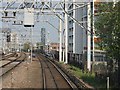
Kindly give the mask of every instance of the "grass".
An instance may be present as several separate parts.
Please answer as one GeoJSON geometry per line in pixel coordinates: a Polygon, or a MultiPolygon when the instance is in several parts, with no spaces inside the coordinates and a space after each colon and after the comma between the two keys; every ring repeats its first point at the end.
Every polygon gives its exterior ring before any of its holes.
{"type": "MultiPolygon", "coordinates": [[[[68,64],[70,72],[76,76],[77,77],[81,79],[85,82],[94,87],[95,88],[106,88],[106,80],[102,80],[98,79],[95,77],[95,73],[84,72],[79,68],[72,65],[70,65],[68,64]]],[[[61,63],[61,65],[65,63],[63,62],[59,62],[60,65],[61,63]]]]}
{"type": "Polygon", "coordinates": [[[64,64],[64,62],[62,60],[61,62],[57,62],[60,64],[64,64]]]}
{"type": "Polygon", "coordinates": [[[83,81],[96,88],[106,88],[106,84],[105,80],[97,80],[95,77],[95,73],[90,73],[82,72],[82,70],[79,70],[81,69],[74,66],[70,65],[70,70],[74,75],[83,80],[83,81]]]}

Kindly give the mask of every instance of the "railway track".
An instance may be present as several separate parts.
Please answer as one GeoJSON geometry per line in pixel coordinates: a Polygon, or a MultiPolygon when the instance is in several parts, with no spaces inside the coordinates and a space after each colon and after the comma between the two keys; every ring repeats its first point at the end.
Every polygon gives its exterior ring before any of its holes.
{"type": "Polygon", "coordinates": [[[2,55],[2,56],[1,60],[5,60],[11,57],[13,57],[17,55],[17,53],[11,53],[7,55],[2,55]]]}
{"type": "Polygon", "coordinates": [[[75,89],[76,88],[77,89],[76,85],[66,76],[68,75],[66,75],[61,71],[63,70],[61,70],[52,62],[43,56],[41,55],[39,56],[38,54],[38,58],[40,62],[42,70],[43,84],[43,89],[53,88],[58,89],[75,89]]]}
{"type": "Polygon", "coordinates": [[[25,53],[21,53],[21,55],[15,59],[10,61],[6,63],[1,65],[0,68],[2,71],[1,73],[0,71],[0,77],[4,75],[16,67],[25,60],[26,56],[26,54],[25,53]]]}
{"type": "Polygon", "coordinates": [[[11,56],[7,57],[7,55],[5,59],[1,61],[2,63],[0,67],[1,68],[3,68],[9,64],[13,63],[13,62],[17,61],[17,59],[21,57],[21,55],[17,57],[13,57],[15,56],[13,55],[10,57],[11,56]],[[12,60],[8,59],[11,58],[12,58],[12,60]]]}

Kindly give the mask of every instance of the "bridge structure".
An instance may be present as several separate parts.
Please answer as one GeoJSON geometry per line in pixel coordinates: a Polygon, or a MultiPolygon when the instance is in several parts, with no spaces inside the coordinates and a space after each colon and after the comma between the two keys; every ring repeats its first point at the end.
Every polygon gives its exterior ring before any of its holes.
{"type": "MultiPolygon", "coordinates": [[[[94,20],[91,22],[94,17],[94,13],[91,11],[94,11],[94,0],[0,0],[0,11],[2,18],[1,17],[1,22],[4,22],[9,23],[14,19],[16,19],[16,13],[24,13],[24,19],[20,21],[16,22],[18,23],[13,23],[14,25],[18,25],[26,27],[30,27],[31,31],[31,36],[32,36],[33,28],[34,30],[34,25],[35,23],[39,23],[39,21],[35,20],[34,21],[34,17],[38,17],[41,15],[54,15],[59,18],[60,22],[59,23],[59,28],[58,28],[50,23],[49,21],[44,21],[44,20],[41,22],[45,22],[47,23],[57,30],[59,31],[59,60],[61,63],[62,59],[62,50],[63,44],[62,37],[65,36],[64,39],[65,37],[65,57],[63,56],[65,59],[63,62],[67,64],[68,62],[68,18],[72,19],[74,23],[78,24],[81,28],[87,32],[87,67],[90,72],[91,68],[91,57],[93,57],[94,57],[94,40],[91,40],[91,37],[94,37],[94,35],[93,31],[90,30],[93,29],[94,29],[94,20]],[[69,5],[75,5],[76,7],[70,10],[75,10],[76,10],[85,6],[87,6],[87,14],[88,16],[87,21],[85,21],[83,22],[87,22],[87,26],[86,28],[83,24],[82,26],[83,21],[82,21],[80,21],[75,18],[68,13],[69,11],[71,11],[67,8],[71,6],[69,5]],[[13,16],[8,16],[7,14],[9,13],[13,13],[13,16]],[[91,50],[91,45],[93,45],[93,50],[91,50]],[[93,51],[93,52],[92,56],[91,55],[91,51],[93,51]],[[91,27],[91,23],[93,24],[91,27]],[[64,34],[61,32],[65,32],[64,34]],[[32,19],[29,19],[30,17],[32,19]],[[93,6],[92,8],[90,7],[93,6]],[[92,19],[91,17],[92,15],[92,19]],[[91,35],[92,32],[92,36],[91,35]],[[29,15],[29,18],[28,17],[29,15]]],[[[4,32],[5,34],[4,27],[4,26],[2,26],[0,31],[1,33],[4,32]]],[[[32,54],[32,44],[31,46],[31,56],[32,54]]],[[[32,38],[31,39],[31,44],[32,42],[32,38]]],[[[31,59],[32,61],[32,58],[31,59]]]]}

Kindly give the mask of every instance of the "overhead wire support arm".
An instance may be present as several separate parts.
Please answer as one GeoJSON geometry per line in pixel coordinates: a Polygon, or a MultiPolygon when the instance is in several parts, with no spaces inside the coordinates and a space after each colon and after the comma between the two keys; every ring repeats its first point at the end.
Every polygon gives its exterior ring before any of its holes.
{"type": "Polygon", "coordinates": [[[16,10],[16,12],[20,10],[18,10],[20,7],[24,2],[23,0],[19,5],[16,10]]]}
{"type": "Polygon", "coordinates": [[[14,4],[16,4],[14,3],[18,0],[10,2],[9,3],[4,9],[4,11],[5,11],[14,4]]]}
{"type": "Polygon", "coordinates": [[[45,5],[45,3],[41,8],[40,12],[41,11],[43,13],[45,12],[43,12],[45,5]]]}
{"type": "Polygon", "coordinates": [[[47,3],[46,5],[56,16],[64,22],[64,20],[56,13],[55,12],[53,8],[51,8],[47,3]]]}
{"type": "Polygon", "coordinates": [[[3,11],[6,11],[10,4],[10,2],[4,9],[3,11]]]}
{"type": "Polygon", "coordinates": [[[78,6],[74,9],[67,10],[69,11],[67,12],[71,11],[76,10],[80,8],[82,8],[87,5],[89,4],[87,4],[79,5],[75,3],[75,4],[72,5],[78,6]]]}

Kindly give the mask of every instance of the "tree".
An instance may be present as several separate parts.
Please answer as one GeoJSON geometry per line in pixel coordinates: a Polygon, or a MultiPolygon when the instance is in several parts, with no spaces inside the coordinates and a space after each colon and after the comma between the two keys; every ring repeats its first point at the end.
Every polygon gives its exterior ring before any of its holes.
{"type": "Polygon", "coordinates": [[[38,49],[40,49],[42,45],[42,43],[41,42],[37,42],[36,45],[38,49]]]}
{"type": "Polygon", "coordinates": [[[99,6],[98,13],[99,11],[98,17],[96,23],[95,21],[96,34],[101,40],[102,41],[98,44],[107,51],[107,54],[110,59],[115,61],[116,60],[118,64],[118,86],[120,86],[120,11],[119,13],[120,7],[120,1],[115,4],[113,2],[105,3],[100,3],[99,6]]]}
{"type": "Polygon", "coordinates": [[[28,48],[30,51],[30,44],[31,43],[27,42],[25,43],[24,44],[24,50],[27,51],[28,51],[28,48]]]}

